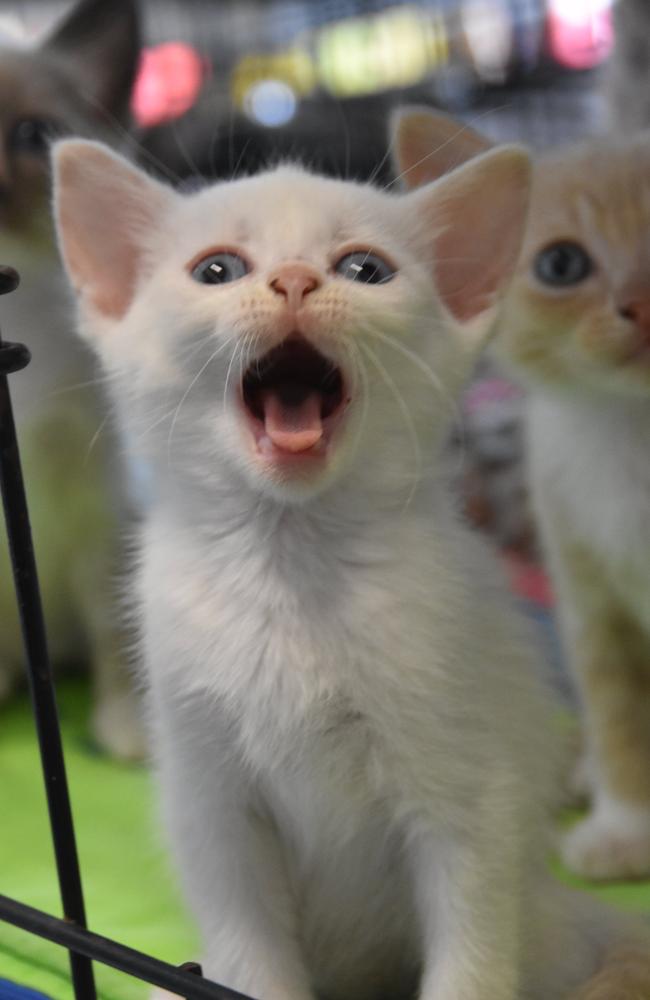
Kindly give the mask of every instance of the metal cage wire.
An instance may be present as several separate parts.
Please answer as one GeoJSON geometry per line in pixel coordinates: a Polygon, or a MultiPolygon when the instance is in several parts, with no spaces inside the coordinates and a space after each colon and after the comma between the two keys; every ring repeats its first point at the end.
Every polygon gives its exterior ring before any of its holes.
{"type": "MultiPolygon", "coordinates": [[[[82,883],[53,681],[48,652],[38,578],[15,426],[7,376],[26,367],[32,356],[25,345],[3,341],[0,332],[0,483],[13,573],[26,658],[27,673],[40,753],[63,915],[61,919],[0,894],[0,919],[66,948],[69,953],[72,984],[75,1000],[98,1000],[92,964],[96,961],[191,1000],[251,1000],[242,994],[203,978],[199,964],[190,961],[177,967],[90,931],[87,927],[82,883]]],[[[0,295],[13,292],[19,283],[19,276],[13,268],[0,264],[0,295]]]]}

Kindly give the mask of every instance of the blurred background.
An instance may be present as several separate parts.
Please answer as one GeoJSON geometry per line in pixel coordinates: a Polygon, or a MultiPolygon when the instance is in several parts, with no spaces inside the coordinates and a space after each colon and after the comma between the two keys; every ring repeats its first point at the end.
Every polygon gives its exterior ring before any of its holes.
{"type": "MultiPolygon", "coordinates": [[[[141,69],[133,97],[133,113],[141,129],[158,129],[150,142],[167,166],[182,176],[231,172],[279,150],[300,152],[323,169],[341,169],[362,177],[382,172],[386,104],[425,100],[479,123],[482,129],[496,138],[518,137],[541,147],[597,128],[603,110],[595,80],[612,47],[612,0],[431,0],[419,4],[363,0],[140,0],[143,43],[141,69]],[[205,131],[205,144],[195,141],[197,130],[205,131]],[[219,141],[227,133],[228,145],[219,141]]],[[[32,38],[46,29],[72,5],[54,0],[17,0],[0,3],[0,38],[32,38]]]]}

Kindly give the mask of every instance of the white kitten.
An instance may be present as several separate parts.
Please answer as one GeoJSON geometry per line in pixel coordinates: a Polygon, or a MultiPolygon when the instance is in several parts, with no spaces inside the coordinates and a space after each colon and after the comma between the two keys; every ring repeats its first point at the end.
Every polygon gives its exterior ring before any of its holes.
{"type": "Polygon", "coordinates": [[[424,1000],[557,1000],[597,970],[605,956],[608,919],[585,918],[591,904],[553,885],[544,870],[548,805],[553,796],[556,736],[549,731],[546,705],[493,558],[457,520],[437,457],[454,391],[493,321],[494,303],[515,264],[526,211],[529,161],[516,148],[489,154],[434,186],[404,196],[313,176],[292,167],[184,196],[170,192],[97,144],[68,141],[57,148],[57,213],[63,256],[79,296],[81,328],[103,359],[129,439],[153,470],[154,499],[143,534],[139,589],[154,741],[166,821],[190,902],[202,930],[206,975],[263,1000],[341,1000],[419,995],[424,1000]]]}

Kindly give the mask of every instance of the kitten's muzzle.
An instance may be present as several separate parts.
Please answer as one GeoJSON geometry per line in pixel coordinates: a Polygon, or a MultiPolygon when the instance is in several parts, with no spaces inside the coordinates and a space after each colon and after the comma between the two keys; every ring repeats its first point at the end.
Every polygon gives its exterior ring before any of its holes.
{"type": "Polygon", "coordinates": [[[274,272],[269,281],[269,287],[278,295],[284,298],[289,312],[296,316],[303,305],[306,297],[321,286],[322,282],[319,272],[308,264],[300,261],[285,262],[274,272]]]}
{"type": "Polygon", "coordinates": [[[625,302],[617,308],[621,318],[632,324],[633,335],[630,339],[629,349],[625,359],[627,361],[647,360],[650,355],[650,298],[646,295],[625,302]]]}

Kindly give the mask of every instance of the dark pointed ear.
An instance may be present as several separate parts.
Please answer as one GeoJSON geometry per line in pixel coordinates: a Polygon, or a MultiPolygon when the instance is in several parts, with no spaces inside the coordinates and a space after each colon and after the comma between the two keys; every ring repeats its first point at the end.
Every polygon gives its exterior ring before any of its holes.
{"type": "Polygon", "coordinates": [[[100,143],[81,140],[64,140],[55,144],[53,156],[54,178],[54,209],[60,250],[71,283],[85,306],[106,319],[119,319],[129,308],[138,282],[145,270],[144,249],[176,195],[100,143]]]}
{"type": "Polygon", "coordinates": [[[411,189],[439,178],[445,174],[492,147],[492,143],[470,127],[442,113],[423,107],[405,107],[393,113],[390,123],[391,146],[395,173],[404,187],[411,189]]]}
{"type": "Polygon", "coordinates": [[[76,79],[81,94],[98,117],[126,122],[129,115],[129,101],[139,62],[140,38],[136,0],[81,0],[42,44],[42,49],[62,61],[76,79]]]}
{"type": "Polygon", "coordinates": [[[526,222],[531,180],[531,162],[525,150],[517,147],[500,147],[473,160],[434,183],[407,196],[415,208],[417,216],[427,226],[437,289],[446,308],[464,328],[469,347],[478,346],[490,330],[496,313],[496,306],[511,277],[518,259],[526,222]]]}

